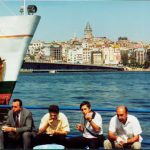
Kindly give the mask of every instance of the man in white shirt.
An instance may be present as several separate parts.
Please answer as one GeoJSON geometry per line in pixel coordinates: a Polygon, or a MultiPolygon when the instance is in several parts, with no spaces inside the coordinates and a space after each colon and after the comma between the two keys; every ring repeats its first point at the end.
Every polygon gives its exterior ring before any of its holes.
{"type": "Polygon", "coordinates": [[[69,123],[67,118],[64,113],[59,112],[59,107],[56,105],[50,105],[49,108],[49,113],[47,113],[42,117],[41,122],[39,127],[39,131],[37,136],[36,137],[34,146],[38,145],[54,143],[58,144],[65,145],[65,138],[68,133],[70,130],[69,123]]]}
{"type": "Polygon", "coordinates": [[[95,149],[99,148],[100,144],[100,141],[103,145],[103,134],[102,123],[102,119],[100,114],[91,110],[91,106],[90,102],[86,101],[84,101],[80,104],[80,108],[82,112],[83,116],[82,122],[81,123],[76,125],[76,129],[83,133],[83,136],[75,137],[67,139],[66,146],[68,148],[84,148],[86,147],[95,149]]]}
{"type": "Polygon", "coordinates": [[[105,140],[104,143],[104,147],[105,149],[120,148],[141,149],[141,145],[142,137],[139,135],[143,132],[142,131],[140,124],[138,120],[135,116],[131,115],[128,114],[128,110],[126,106],[118,106],[116,110],[116,114],[115,116],[111,118],[109,126],[108,136],[108,140],[105,140]]]}

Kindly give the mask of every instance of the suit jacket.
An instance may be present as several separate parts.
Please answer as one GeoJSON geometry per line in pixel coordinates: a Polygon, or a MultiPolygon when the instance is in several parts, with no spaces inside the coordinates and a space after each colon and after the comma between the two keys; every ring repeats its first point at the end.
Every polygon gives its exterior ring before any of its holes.
{"type": "MultiPolygon", "coordinates": [[[[32,116],[32,113],[28,110],[25,108],[23,108],[20,113],[20,119],[19,126],[20,127],[16,128],[16,132],[20,133],[23,132],[28,132],[26,131],[30,132],[35,128],[32,116]]],[[[8,115],[7,124],[12,127],[13,127],[17,126],[15,125],[15,121],[13,116],[13,112],[11,109],[8,113],[8,115]]]]}

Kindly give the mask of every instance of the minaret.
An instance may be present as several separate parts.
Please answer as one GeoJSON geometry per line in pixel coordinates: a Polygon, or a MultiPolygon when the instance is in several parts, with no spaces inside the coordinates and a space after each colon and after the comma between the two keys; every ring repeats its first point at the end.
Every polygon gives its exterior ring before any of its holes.
{"type": "Polygon", "coordinates": [[[84,30],[84,37],[87,39],[93,38],[92,31],[92,29],[89,23],[89,21],[86,25],[85,29],[84,30]]]}

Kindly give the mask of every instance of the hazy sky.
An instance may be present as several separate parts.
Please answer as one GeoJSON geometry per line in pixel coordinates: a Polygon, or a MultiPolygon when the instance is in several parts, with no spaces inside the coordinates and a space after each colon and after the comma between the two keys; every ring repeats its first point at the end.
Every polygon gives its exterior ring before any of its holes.
{"type": "MultiPolygon", "coordinates": [[[[37,5],[38,9],[37,14],[41,16],[41,20],[39,25],[34,36],[33,40],[41,40],[49,42],[52,41],[66,41],[70,39],[75,35],[80,38],[84,36],[84,29],[88,21],[93,29],[93,35],[97,37],[102,37],[104,36],[114,41],[116,41],[120,36],[124,36],[128,37],[131,41],[137,41],[150,42],[150,1],[136,0],[138,1],[123,0],[125,1],[113,0],[96,0],[98,1],[91,0],[87,1],[83,0],[82,1],[78,0],[72,0],[68,1],[58,0],[60,1],[54,0],[27,0],[25,4],[33,4],[37,5]]],[[[19,14],[19,9],[23,4],[23,0],[0,0],[0,16],[5,15],[10,15],[19,14]]]]}

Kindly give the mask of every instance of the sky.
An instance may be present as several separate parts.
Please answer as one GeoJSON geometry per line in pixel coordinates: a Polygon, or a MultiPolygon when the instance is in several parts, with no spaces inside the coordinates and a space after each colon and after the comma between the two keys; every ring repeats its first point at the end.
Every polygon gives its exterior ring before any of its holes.
{"type": "MultiPolygon", "coordinates": [[[[26,5],[34,4],[38,7],[38,11],[36,14],[41,16],[41,20],[34,36],[33,41],[37,41],[38,40],[47,42],[56,41],[67,41],[76,36],[78,38],[84,38],[84,29],[88,21],[91,25],[93,32],[94,37],[106,37],[113,41],[117,41],[118,37],[128,37],[129,40],[133,41],[150,43],[150,1],[145,0],[81,0],[65,0],[67,1],[61,0],[26,0],[26,5]]],[[[23,4],[23,0],[0,0],[0,16],[13,15],[19,15],[19,9],[23,4]]]]}

